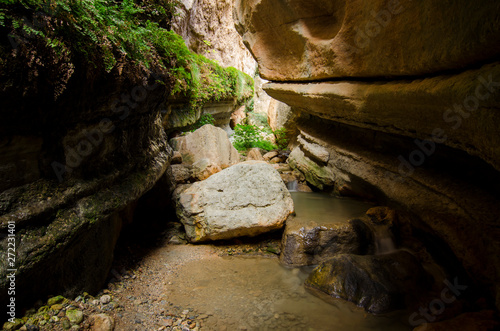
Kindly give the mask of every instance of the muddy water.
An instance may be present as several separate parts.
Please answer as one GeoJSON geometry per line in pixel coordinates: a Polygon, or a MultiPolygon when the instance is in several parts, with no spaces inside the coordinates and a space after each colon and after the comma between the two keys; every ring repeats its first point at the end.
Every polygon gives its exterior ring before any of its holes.
{"type": "Polygon", "coordinates": [[[347,220],[364,215],[367,210],[374,206],[374,205],[370,203],[349,198],[338,198],[329,196],[325,194],[317,193],[291,192],[292,199],[294,200],[295,211],[296,215],[295,220],[303,222],[313,221],[318,224],[337,223],[345,223],[347,220]]]}
{"type": "Polygon", "coordinates": [[[199,260],[195,260],[182,264],[169,278],[172,284],[166,294],[170,302],[185,307],[190,307],[209,316],[203,322],[203,330],[334,330],[338,331],[367,330],[409,330],[398,319],[372,316],[365,313],[347,302],[336,300],[333,306],[310,294],[303,288],[303,282],[307,275],[305,270],[284,268],[279,263],[277,258],[253,257],[217,257],[213,256],[199,260]]]}

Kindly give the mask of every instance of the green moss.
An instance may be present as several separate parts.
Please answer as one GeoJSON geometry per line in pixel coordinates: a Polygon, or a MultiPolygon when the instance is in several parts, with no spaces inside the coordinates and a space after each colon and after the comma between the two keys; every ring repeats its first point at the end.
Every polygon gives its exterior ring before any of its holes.
{"type": "MultiPolygon", "coordinates": [[[[191,111],[199,109],[207,102],[232,99],[239,104],[243,104],[253,97],[253,78],[234,68],[223,68],[219,64],[189,50],[181,37],[169,29],[169,23],[177,3],[177,0],[146,0],[141,2],[129,0],[118,1],[110,0],[91,0],[81,1],[59,0],[2,0],[0,4],[0,28],[4,27],[12,40],[19,44],[29,44],[35,47],[38,54],[46,54],[45,59],[60,58],[75,63],[83,59],[89,65],[110,73],[124,58],[137,67],[158,68],[169,70],[172,80],[158,82],[172,87],[171,95],[188,99],[191,111]]],[[[0,66],[7,68],[10,62],[1,60],[0,66]]]]}

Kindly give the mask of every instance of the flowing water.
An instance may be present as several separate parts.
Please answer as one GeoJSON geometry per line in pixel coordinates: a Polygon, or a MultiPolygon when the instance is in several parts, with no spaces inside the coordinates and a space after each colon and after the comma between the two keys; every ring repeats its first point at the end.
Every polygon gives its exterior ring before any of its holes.
{"type": "MultiPolygon", "coordinates": [[[[203,259],[190,261],[181,265],[172,276],[172,282],[179,285],[170,287],[167,297],[177,305],[190,307],[199,312],[205,312],[209,317],[205,320],[204,328],[211,330],[290,330],[334,330],[338,331],[375,330],[391,331],[411,329],[404,324],[404,318],[375,316],[366,313],[352,304],[342,300],[334,300],[332,305],[306,291],[303,282],[313,268],[286,268],[281,265],[276,257],[249,256],[245,257],[231,256],[226,257],[212,256],[203,259]]],[[[296,218],[305,222],[313,220],[318,223],[345,222],[351,218],[363,215],[373,204],[352,199],[336,198],[324,194],[293,192],[292,196],[295,204],[296,218]]]]}
{"type": "Polygon", "coordinates": [[[291,181],[286,183],[287,189],[291,192],[297,192],[298,186],[298,181],[296,180],[291,181]]]}

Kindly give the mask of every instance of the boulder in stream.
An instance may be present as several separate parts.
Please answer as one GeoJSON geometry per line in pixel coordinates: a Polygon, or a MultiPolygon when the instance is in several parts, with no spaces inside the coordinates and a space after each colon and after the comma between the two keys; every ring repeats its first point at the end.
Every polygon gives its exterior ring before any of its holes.
{"type": "Polygon", "coordinates": [[[278,172],[270,165],[261,161],[248,161],[230,167],[201,182],[197,182],[176,196],[177,214],[179,218],[184,225],[188,239],[192,242],[200,242],[212,240],[227,239],[243,236],[254,236],[269,231],[281,228],[288,217],[294,210],[293,201],[278,172]]]}
{"type": "Polygon", "coordinates": [[[377,255],[361,255],[343,254],[321,264],[314,270],[305,282],[306,287],[322,297],[325,293],[331,297],[347,300],[368,311],[375,314],[380,314],[406,308],[411,302],[415,302],[421,293],[425,293],[430,285],[430,278],[419,262],[410,252],[400,250],[389,254],[377,255]]]}

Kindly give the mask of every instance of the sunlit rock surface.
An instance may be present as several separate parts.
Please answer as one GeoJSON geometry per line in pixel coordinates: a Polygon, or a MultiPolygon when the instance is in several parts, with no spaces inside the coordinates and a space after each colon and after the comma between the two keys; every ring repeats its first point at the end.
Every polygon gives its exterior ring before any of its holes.
{"type": "Polygon", "coordinates": [[[235,238],[241,236],[254,236],[262,233],[281,228],[288,217],[293,211],[293,201],[278,172],[270,165],[261,161],[247,161],[228,168],[201,182],[197,182],[179,194],[176,202],[178,217],[184,225],[188,239],[193,242],[235,238]]]}
{"type": "MultiPolygon", "coordinates": [[[[170,142],[174,150],[181,153],[183,161],[183,166],[189,166],[192,170],[192,176],[200,180],[206,179],[213,174],[239,162],[239,154],[229,140],[226,132],[220,128],[207,124],[196,131],[180,137],[171,139],[170,142]]],[[[179,174],[182,172],[176,170],[179,174]]]]}

